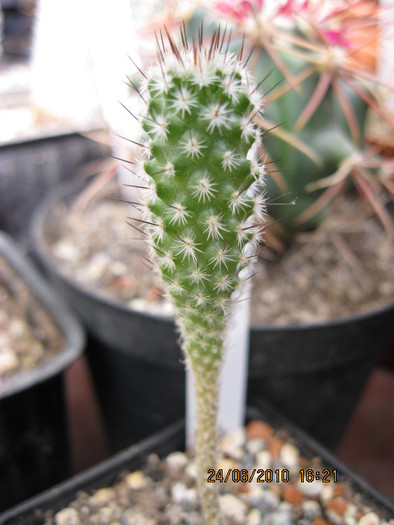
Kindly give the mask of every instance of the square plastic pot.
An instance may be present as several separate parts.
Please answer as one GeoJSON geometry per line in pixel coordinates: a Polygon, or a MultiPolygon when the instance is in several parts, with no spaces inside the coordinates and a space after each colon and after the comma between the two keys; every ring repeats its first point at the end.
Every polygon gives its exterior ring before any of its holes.
{"type": "Polygon", "coordinates": [[[0,381],[0,511],[41,491],[64,479],[70,475],[70,471],[67,417],[63,381],[63,373],[68,366],[79,357],[84,346],[84,334],[79,324],[65,305],[22,254],[13,240],[0,231],[0,257],[4,259],[27,284],[34,296],[51,315],[64,339],[63,347],[49,360],[34,369],[16,374],[0,381]]]}
{"type": "MultiPolygon", "coordinates": [[[[110,486],[119,476],[121,472],[139,469],[143,466],[149,454],[155,453],[162,457],[171,452],[184,449],[184,437],[185,429],[182,421],[135,445],[130,447],[95,467],[44,493],[0,515],[0,525],[43,525],[42,515],[48,511],[57,512],[73,500],[79,491],[90,492],[102,487],[110,486]]],[[[330,469],[337,468],[338,481],[350,481],[356,492],[360,493],[372,508],[377,509],[387,520],[394,515],[394,506],[339,461],[329,452],[306,434],[284,419],[268,404],[262,410],[248,409],[247,420],[258,419],[266,421],[274,427],[283,431],[292,438],[304,457],[320,457],[324,466],[330,469]]]]}

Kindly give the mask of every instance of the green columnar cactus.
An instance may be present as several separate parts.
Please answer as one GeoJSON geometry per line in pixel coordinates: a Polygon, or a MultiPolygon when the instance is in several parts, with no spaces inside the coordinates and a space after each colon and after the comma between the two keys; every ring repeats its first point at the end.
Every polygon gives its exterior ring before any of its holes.
{"type": "Polygon", "coordinates": [[[146,138],[143,146],[149,158],[141,163],[142,173],[151,191],[141,191],[145,198],[143,223],[155,264],[174,307],[188,366],[193,369],[196,391],[198,426],[196,444],[199,488],[206,524],[220,524],[216,484],[207,484],[207,470],[215,466],[217,437],[216,422],[220,370],[224,352],[223,343],[227,321],[242,280],[250,275],[250,268],[261,233],[264,210],[263,183],[263,166],[251,158],[261,135],[252,119],[261,109],[261,98],[251,76],[237,57],[224,50],[229,45],[217,30],[207,48],[202,45],[202,39],[190,46],[183,32],[183,48],[179,51],[168,34],[168,50],[162,40],[159,46],[159,63],[146,74],[141,95],[146,102],[146,112],[141,122],[146,138]]]}

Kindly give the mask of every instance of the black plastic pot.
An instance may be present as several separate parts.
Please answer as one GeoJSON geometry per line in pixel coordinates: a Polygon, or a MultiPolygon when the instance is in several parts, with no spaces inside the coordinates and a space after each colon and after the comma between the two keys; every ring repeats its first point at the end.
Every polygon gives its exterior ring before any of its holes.
{"type": "MultiPolygon", "coordinates": [[[[90,492],[102,487],[109,486],[118,478],[120,473],[129,470],[140,469],[144,464],[148,455],[154,452],[162,457],[170,452],[184,449],[184,426],[182,422],[178,422],[165,430],[118,454],[95,467],[79,475],[41,495],[26,502],[0,515],[0,525],[43,525],[42,515],[48,511],[57,512],[73,500],[79,491],[90,492]]],[[[330,469],[337,468],[339,481],[347,481],[351,483],[355,491],[361,495],[372,509],[377,509],[384,518],[388,519],[394,515],[394,506],[320,445],[303,432],[282,418],[272,407],[265,405],[262,410],[249,409],[247,419],[261,419],[268,422],[275,428],[285,432],[296,444],[305,457],[320,457],[324,466],[330,469]]]]}
{"type": "Polygon", "coordinates": [[[63,385],[63,372],[81,353],[84,341],[83,333],[80,326],[63,303],[54,293],[29,262],[25,259],[15,243],[4,233],[0,232],[0,256],[7,261],[28,285],[34,295],[52,316],[63,336],[65,341],[64,345],[54,357],[36,369],[15,375],[6,380],[0,380],[0,511],[70,476],[70,470],[67,418],[63,385]]]}
{"type": "Polygon", "coordinates": [[[379,357],[394,338],[394,302],[387,307],[350,317],[327,322],[296,326],[275,327],[271,326],[251,326],[248,388],[248,402],[258,407],[267,400],[294,422],[332,450],[337,445],[370,374],[379,357]]]}
{"type": "MultiPolygon", "coordinates": [[[[262,401],[267,400],[325,445],[333,449],[337,444],[374,364],[394,333],[394,303],[386,308],[345,319],[300,326],[251,326],[250,337],[248,403],[259,406],[262,401]]],[[[81,187],[69,186],[48,197],[34,216],[32,228],[33,249],[74,311],[78,314],[90,334],[101,343],[100,357],[91,359],[98,394],[104,405],[104,416],[111,424],[112,443],[115,449],[127,445],[129,437],[135,438],[128,422],[136,410],[151,396],[150,410],[157,415],[157,423],[169,422],[184,415],[183,393],[185,376],[174,323],[171,319],[133,310],[90,289],[85,288],[60,272],[48,252],[45,241],[45,221],[54,205],[60,200],[70,202],[79,191],[81,187]],[[138,367],[152,370],[152,377],[163,379],[155,390],[156,379],[152,379],[146,389],[139,386],[138,367]],[[162,405],[163,390],[170,409],[170,415],[162,405]],[[112,396],[116,389],[116,405],[112,403],[112,396]]]]}
{"type": "Polygon", "coordinates": [[[101,406],[112,451],[118,451],[135,442],[184,417],[185,411],[185,374],[181,351],[177,343],[177,337],[173,321],[168,318],[131,310],[120,303],[84,287],[77,282],[60,273],[55,262],[47,252],[45,240],[45,219],[49,211],[61,196],[68,195],[70,200],[75,194],[75,185],[68,185],[44,200],[35,213],[32,224],[32,243],[33,253],[42,267],[48,272],[54,283],[74,312],[82,321],[88,333],[87,355],[96,390],[101,406]]]}
{"type": "Polygon", "coordinates": [[[85,163],[103,156],[102,149],[98,143],[76,133],[70,132],[51,136],[40,136],[36,138],[4,144],[0,146],[0,228],[9,233],[20,240],[26,241],[28,230],[29,220],[35,207],[41,198],[51,192],[61,183],[71,179],[72,175],[77,173],[78,168],[85,163]]]}

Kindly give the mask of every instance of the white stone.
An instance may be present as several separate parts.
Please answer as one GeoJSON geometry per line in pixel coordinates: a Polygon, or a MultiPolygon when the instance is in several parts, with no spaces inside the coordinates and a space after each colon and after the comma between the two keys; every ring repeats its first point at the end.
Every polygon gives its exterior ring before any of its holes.
{"type": "Polygon", "coordinates": [[[260,452],[256,455],[256,463],[257,463],[256,467],[259,469],[266,469],[271,467],[272,465],[272,456],[270,452],[265,450],[260,452]]]}
{"type": "Polygon", "coordinates": [[[310,483],[304,482],[305,483],[298,482],[298,487],[303,493],[304,494],[310,497],[314,497],[319,496],[324,486],[324,485],[321,481],[315,480],[310,483]]]}
{"type": "Polygon", "coordinates": [[[188,488],[182,483],[178,482],[173,485],[171,490],[171,494],[174,501],[182,505],[190,506],[194,506],[197,502],[198,498],[196,490],[192,488],[188,488]]]}
{"type": "Polygon", "coordinates": [[[26,331],[26,324],[20,319],[12,319],[10,323],[9,328],[9,332],[12,338],[17,337],[21,337],[26,331]]]}
{"type": "Polygon", "coordinates": [[[290,469],[298,466],[300,453],[297,447],[290,443],[286,443],[281,447],[280,454],[280,460],[284,467],[286,467],[290,469]]]}
{"type": "Polygon", "coordinates": [[[191,479],[196,480],[197,478],[197,464],[194,462],[189,462],[186,467],[185,470],[185,472],[191,479]]]}
{"type": "Polygon", "coordinates": [[[99,518],[99,522],[104,523],[110,523],[114,517],[114,509],[108,506],[106,506],[99,510],[98,517],[99,518]]]}
{"type": "Polygon", "coordinates": [[[55,521],[56,525],[80,525],[81,523],[78,513],[75,509],[70,509],[66,508],[58,512],[55,516],[55,521]]]}
{"type": "Polygon", "coordinates": [[[356,518],[348,516],[349,517],[344,517],[343,520],[345,525],[357,525],[357,521],[356,518]]]}
{"type": "Polygon", "coordinates": [[[308,500],[303,502],[302,502],[301,506],[304,517],[310,520],[313,520],[321,516],[321,508],[318,502],[317,502],[313,500],[308,500]]]}
{"type": "Polygon", "coordinates": [[[62,241],[57,244],[54,248],[54,255],[58,258],[62,260],[69,261],[74,261],[78,260],[79,256],[79,251],[71,242],[62,241]]]}
{"type": "Polygon", "coordinates": [[[368,513],[361,517],[359,521],[358,520],[358,525],[379,525],[380,523],[379,517],[373,512],[368,512],[368,513]]]}
{"type": "Polygon", "coordinates": [[[243,524],[245,521],[247,508],[245,504],[234,496],[230,494],[227,494],[220,496],[219,501],[220,510],[224,518],[230,518],[236,522],[243,524]]]}
{"type": "Polygon", "coordinates": [[[320,498],[323,503],[326,503],[334,497],[334,487],[330,484],[325,484],[322,489],[320,493],[320,498]]]}
{"type": "Polygon", "coordinates": [[[104,488],[97,490],[89,499],[89,501],[90,505],[98,507],[104,506],[110,502],[111,501],[115,499],[115,493],[114,489],[110,488],[104,488]]]}
{"type": "Polygon", "coordinates": [[[261,439],[251,439],[253,440],[249,440],[246,444],[246,449],[248,453],[254,456],[262,450],[265,442],[265,440],[261,439]]]}
{"type": "Polygon", "coordinates": [[[126,482],[128,487],[133,490],[139,490],[144,488],[148,486],[150,482],[150,479],[144,475],[142,471],[136,471],[132,473],[127,475],[125,479],[126,482]]]}
{"type": "Polygon", "coordinates": [[[261,514],[259,510],[257,509],[253,509],[248,513],[247,518],[247,520],[246,525],[260,525],[261,521],[261,514]]]}
{"type": "Polygon", "coordinates": [[[357,506],[350,502],[348,502],[344,515],[344,518],[355,518],[358,512],[358,510],[357,506]]]}
{"type": "Polygon", "coordinates": [[[19,360],[15,354],[11,349],[7,348],[3,348],[0,352],[0,376],[4,374],[4,375],[13,371],[17,368],[19,364],[19,360]]]}
{"type": "Polygon", "coordinates": [[[326,512],[328,518],[333,524],[338,525],[342,525],[345,523],[343,517],[341,516],[331,509],[326,510],[326,512]]]}
{"type": "Polygon", "coordinates": [[[168,467],[170,472],[173,473],[178,473],[182,472],[185,468],[188,462],[187,456],[184,453],[180,452],[173,452],[167,456],[166,461],[168,467]]]}
{"type": "Polygon", "coordinates": [[[256,485],[253,490],[250,490],[248,497],[248,501],[252,506],[257,508],[264,514],[272,512],[278,508],[280,502],[280,498],[276,493],[271,490],[260,487],[262,486],[256,485]],[[261,489],[256,491],[256,488],[261,489]]]}
{"type": "Polygon", "coordinates": [[[112,262],[111,263],[111,271],[114,276],[121,276],[127,274],[128,268],[127,270],[127,266],[123,263],[118,261],[114,261],[112,262]]]}
{"type": "Polygon", "coordinates": [[[286,501],[281,501],[279,505],[277,510],[279,513],[286,514],[291,514],[293,510],[293,505],[290,503],[286,501]]]}
{"type": "Polygon", "coordinates": [[[149,518],[136,510],[130,509],[124,512],[121,517],[120,521],[122,525],[154,525],[157,523],[156,520],[149,518]]]}
{"type": "Polygon", "coordinates": [[[243,448],[245,444],[246,440],[246,432],[244,427],[238,427],[229,433],[221,440],[220,445],[220,450],[225,454],[235,459],[240,459],[243,454],[243,448]]]}
{"type": "Polygon", "coordinates": [[[262,521],[262,525],[291,525],[295,522],[292,520],[291,513],[287,511],[282,511],[280,512],[276,512],[268,514],[264,517],[262,521]]]}

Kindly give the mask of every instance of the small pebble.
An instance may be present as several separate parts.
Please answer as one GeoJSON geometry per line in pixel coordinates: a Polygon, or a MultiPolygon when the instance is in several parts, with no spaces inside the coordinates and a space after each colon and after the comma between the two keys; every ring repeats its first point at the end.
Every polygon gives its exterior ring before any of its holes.
{"type": "Polygon", "coordinates": [[[185,468],[188,462],[188,458],[187,457],[184,453],[180,452],[174,452],[170,454],[169,454],[166,459],[166,463],[169,469],[170,473],[177,474],[181,473],[185,468]]]}
{"type": "Polygon", "coordinates": [[[343,520],[345,525],[357,525],[357,521],[356,518],[349,516],[344,516],[343,520]]]}
{"type": "Polygon", "coordinates": [[[279,458],[281,450],[282,447],[284,443],[283,440],[274,437],[269,441],[268,446],[268,450],[272,455],[275,458],[279,458]]]}
{"type": "Polygon", "coordinates": [[[247,436],[249,440],[258,439],[266,439],[270,438],[274,435],[274,431],[271,425],[263,421],[253,420],[247,425],[246,430],[247,436]]]}
{"type": "Polygon", "coordinates": [[[99,522],[102,523],[110,523],[115,517],[115,512],[113,508],[108,507],[105,507],[101,508],[98,514],[99,522]]]}
{"type": "MultiPolygon", "coordinates": [[[[235,469],[239,469],[241,468],[240,464],[232,459],[228,458],[220,458],[217,465],[216,474],[220,468],[221,469],[223,473],[223,478],[225,478],[230,469],[232,473],[235,469]]],[[[226,484],[232,486],[236,484],[238,485],[238,483],[234,483],[233,480],[231,473],[226,484]]]]}
{"type": "Polygon", "coordinates": [[[265,516],[264,516],[262,521],[262,525],[294,525],[294,523],[289,512],[277,512],[269,514],[265,516]]]}
{"type": "Polygon", "coordinates": [[[97,507],[104,506],[110,502],[110,501],[115,499],[115,490],[112,488],[102,488],[98,490],[89,498],[89,504],[94,507],[97,507]]]}
{"type": "Polygon", "coordinates": [[[346,511],[347,505],[347,501],[342,498],[337,497],[329,501],[326,506],[326,514],[329,519],[336,525],[341,525],[344,521],[344,515],[346,511]]]}
{"type": "Polygon", "coordinates": [[[253,485],[248,495],[248,500],[249,504],[258,509],[264,514],[270,513],[277,509],[280,502],[279,496],[270,490],[261,488],[261,485],[253,485]]]}
{"type": "Polygon", "coordinates": [[[261,514],[259,510],[255,508],[251,510],[250,511],[247,516],[247,520],[246,525],[260,525],[261,521],[261,514]]]}
{"type": "Polygon", "coordinates": [[[253,456],[254,456],[262,450],[264,446],[265,440],[263,439],[255,439],[251,440],[248,440],[246,444],[246,451],[253,456]]]}
{"type": "Polygon", "coordinates": [[[379,525],[380,521],[378,516],[373,512],[368,512],[368,513],[361,517],[359,521],[358,520],[358,525],[379,525]]]}
{"type": "Polygon", "coordinates": [[[320,494],[320,498],[323,504],[326,503],[334,497],[334,489],[332,485],[330,484],[324,484],[324,485],[321,490],[320,494]]]}
{"type": "Polygon", "coordinates": [[[318,502],[313,500],[307,500],[302,502],[301,506],[302,510],[304,516],[308,519],[315,520],[313,519],[317,518],[321,517],[321,508],[318,502]]]}
{"type": "Polygon", "coordinates": [[[310,483],[306,482],[301,483],[299,480],[298,485],[298,487],[302,492],[305,495],[309,497],[315,497],[319,496],[321,492],[324,485],[321,481],[315,480],[310,483]]]}
{"type": "Polygon", "coordinates": [[[197,464],[193,461],[189,462],[188,461],[187,467],[186,465],[185,472],[186,474],[190,479],[195,480],[197,479],[197,464]]]}
{"type": "Polygon", "coordinates": [[[289,503],[296,506],[301,504],[304,498],[302,493],[301,490],[296,487],[292,485],[286,484],[284,484],[282,492],[283,499],[289,503]]]}
{"type": "Polygon", "coordinates": [[[345,494],[346,489],[346,485],[343,483],[335,483],[334,488],[334,495],[337,496],[344,496],[345,494]]]}
{"type": "Polygon", "coordinates": [[[70,262],[78,261],[80,253],[78,247],[74,246],[71,242],[63,241],[54,246],[53,250],[53,254],[58,258],[70,262]]]}
{"type": "Polygon", "coordinates": [[[219,449],[225,454],[230,457],[236,459],[241,459],[243,455],[243,448],[246,441],[246,433],[244,427],[238,427],[231,432],[226,435],[221,441],[219,445],[219,449]]]}
{"type": "Polygon", "coordinates": [[[320,518],[315,518],[313,521],[313,525],[327,525],[327,521],[323,518],[319,517],[320,518]]]}
{"type": "Polygon", "coordinates": [[[19,361],[17,357],[14,352],[9,349],[2,349],[0,353],[0,376],[5,375],[17,369],[19,364],[19,361]]]}
{"type": "Polygon", "coordinates": [[[284,467],[291,469],[295,467],[298,467],[299,463],[299,455],[300,457],[299,451],[297,447],[290,443],[285,443],[280,450],[280,454],[279,458],[284,467]]]}
{"type": "Polygon", "coordinates": [[[350,518],[356,518],[357,514],[358,514],[358,510],[357,506],[350,502],[348,502],[344,515],[344,517],[345,519],[350,518]]]}
{"type": "Polygon", "coordinates": [[[150,479],[144,475],[142,471],[136,471],[126,476],[125,481],[126,482],[128,487],[133,490],[140,490],[146,487],[150,484],[150,479]]]}
{"type": "Polygon", "coordinates": [[[196,489],[192,488],[188,488],[182,483],[178,482],[173,485],[171,491],[171,495],[174,501],[180,504],[185,511],[191,510],[197,503],[198,497],[196,489]]]}
{"type": "Polygon", "coordinates": [[[150,518],[140,512],[135,510],[129,509],[124,512],[121,517],[120,520],[121,525],[156,525],[156,520],[150,518]]]}
{"type": "Polygon", "coordinates": [[[263,450],[256,455],[256,464],[258,469],[264,469],[264,470],[271,467],[272,465],[272,458],[273,460],[271,453],[266,450],[263,450]]]}
{"type": "Polygon", "coordinates": [[[26,332],[26,324],[20,319],[12,319],[10,322],[9,329],[9,333],[11,337],[11,338],[23,336],[26,332]]]}
{"type": "Polygon", "coordinates": [[[78,513],[75,509],[69,508],[65,508],[57,513],[55,516],[55,521],[56,525],[80,525],[81,523],[78,513]]]}
{"type": "Polygon", "coordinates": [[[234,496],[230,494],[226,494],[219,497],[219,502],[220,510],[223,516],[224,517],[231,518],[236,523],[243,524],[246,518],[247,506],[241,500],[234,496]]]}

